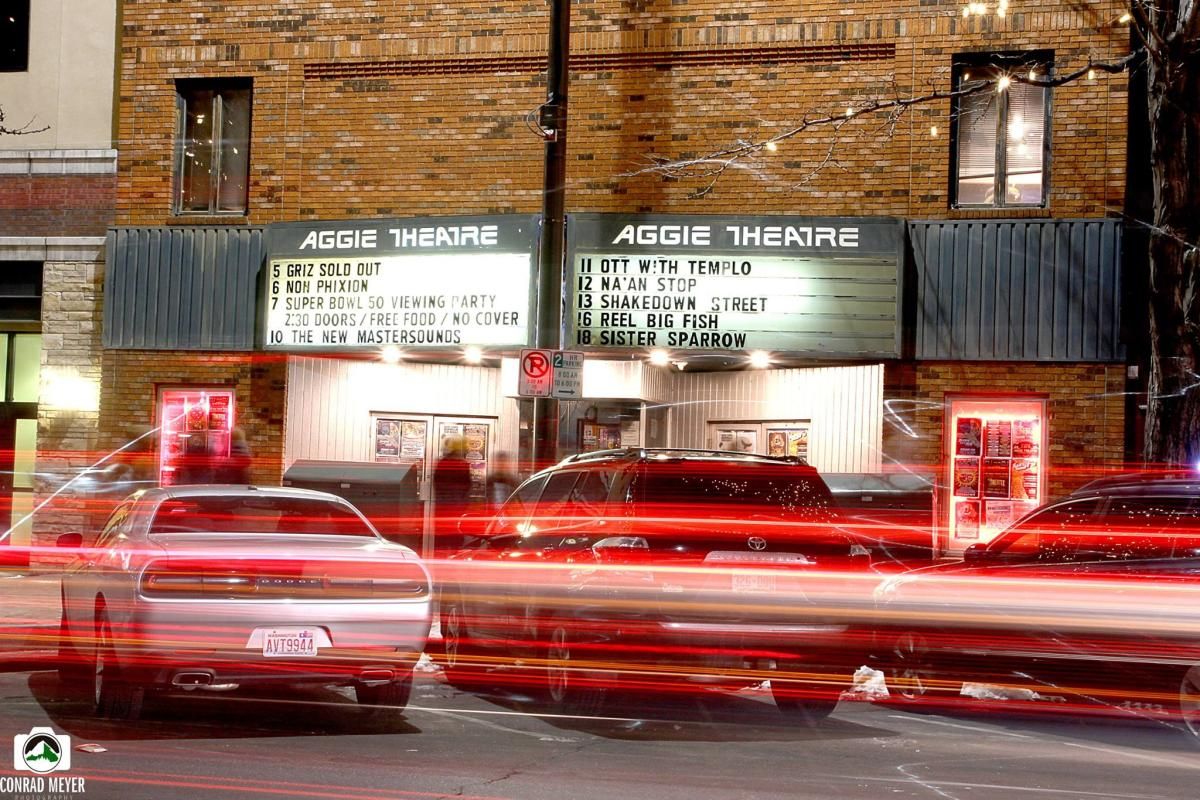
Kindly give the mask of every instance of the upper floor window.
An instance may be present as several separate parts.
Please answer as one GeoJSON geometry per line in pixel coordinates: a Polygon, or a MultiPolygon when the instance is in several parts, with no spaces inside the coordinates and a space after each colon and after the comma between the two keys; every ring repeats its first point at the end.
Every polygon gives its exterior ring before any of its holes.
{"type": "Polygon", "coordinates": [[[23,72],[28,70],[29,44],[30,0],[8,0],[0,6],[0,72],[23,72]]]}
{"type": "Polygon", "coordinates": [[[979,91],[954,99],[952,106],[952,121],[954,161],[952,175],[953,204],[958,207],[1040,207],[1046,204],[1050,89],[1013,80],[1005,88],[997,89],[997,81],[1004,76],[1049,77],[1052,54],[1037,52],[1013,55],[959,56],[954,59],[954,88],[959,91],[980,87],[979,91]]]}
{"type": "Polygon", "coordinates": [[[252,88],[250,79],[228,80],[182,80],[177,82],[178,128],[180,135],[177,158],[175,212],[181,214],[245,213],[247,207],[252,88]]]}

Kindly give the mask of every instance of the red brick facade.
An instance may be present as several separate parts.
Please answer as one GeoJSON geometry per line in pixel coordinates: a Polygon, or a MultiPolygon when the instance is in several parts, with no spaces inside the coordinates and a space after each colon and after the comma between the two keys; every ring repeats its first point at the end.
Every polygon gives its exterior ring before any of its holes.
{"type": "MultiPolygon", "coordinates": [[[[680,157],[703,155],[739,139],[770,136],[803,119],[890,97],[948,87],[951,56],[964,51],[1050,49],[1063,69],[1119,56],[1128,51],[1128,29],[1116,23],[1121,3],[1016,5],[1006,19],[961,18],[959,5],[775,2],[737,13],[721,2],[636,3],[605,0],[574,4],[568,210],[738,213],[750,206],[761,213],[947,216],[950,111],[946,101],[919,107],[882,132],[879,119],[863,116],[840,129],[836,166],[798,186],[827,152],[834,133],[828,129],[784,143],[777,152],[723,175],[713,191],[695,198],[708,181],[672,181],[656,175],[625,176],[646,165],[651,154],[680,157]]],[[[229,2],[219,6],[162,1],[127,4],[121,60],[119,224],[155,225],[181,221],[170,216],[176,78],[246,75],[255,79],[249,222],[537,210],[540,206],[541,144],[524,119],[544,99],[545,3],[411,4],[404,9],[360,4],[229,2]]],[[[1102,215],[1123,203],[1126,76],[1100,74],[1054,91],[1050,208],[1019,214],[1064,217],[1102,215]]]]}
{"type": "Polygon", "coordinates": [[[891,419],[885,418],[885,451],[900,462],[922,470],[944,473],[946,395],[1043,397],[1047,400],[1048,451],[1044,463],[1049,498],[1058,497],[1119,467],[1123,463],[1125,423],[1125,371],[1122,365],[965,362],[923,362],[890,366],[885,379],[885,394],[891,407],[891,419]]]}

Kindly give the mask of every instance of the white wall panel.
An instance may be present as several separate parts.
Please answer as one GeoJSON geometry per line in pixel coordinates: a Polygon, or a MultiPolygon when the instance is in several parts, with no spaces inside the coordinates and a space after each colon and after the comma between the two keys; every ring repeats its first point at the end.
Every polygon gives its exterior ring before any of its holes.
{"type": "Polygon", "coordinates": [[[883,379],[883,365],[670,374],[671,446],[701,448],[711,446],[705,439],[708,421],[811,420],[809,461],[822,472],[873,472],[881,470],[883,379]]]}
{"type": "Polygon", "coordinates": [[[300,459],[363,461],[371,460],[371,414],[376,413],[395,413],[498,417],[495,450],[516,452],[518,437],[518,404],[501,393],[499,368],[428,364],[384,364],[373,362],[303,357],[289,358],[285,461],[288,466],[300,459]]]}

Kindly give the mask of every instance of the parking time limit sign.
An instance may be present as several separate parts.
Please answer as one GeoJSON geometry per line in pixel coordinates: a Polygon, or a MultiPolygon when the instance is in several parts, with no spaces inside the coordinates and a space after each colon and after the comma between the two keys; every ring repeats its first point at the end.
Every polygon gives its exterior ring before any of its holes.
{"type": "Polygon", "coordinates": [[[584,356],[582,352],[541,349],[523,349],[520,356],[518,395],[524,397],[554,397],[564,399],[576,399],[582,397],[582,371],[584,356]]]}

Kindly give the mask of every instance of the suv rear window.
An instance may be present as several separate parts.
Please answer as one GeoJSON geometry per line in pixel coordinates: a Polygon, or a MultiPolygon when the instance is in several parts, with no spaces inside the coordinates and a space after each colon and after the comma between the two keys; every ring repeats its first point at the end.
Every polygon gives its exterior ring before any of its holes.
{"type": "Polygon", "coordinates": [[[654,465],[635,478],[635,495],[650,513],[667,514],[701,507],[703,516],[750,519],[756,516],[768,518],[807,521],[826,521],[833,516],[834,502],[829,489],[815,472],[800,468],[750,462],[714,463],[685,461],[654,465]]]}
{"type": "Polygon", "coordinates": [[[357,515],[343,505],[317,499],[261,496],[255,497],[214,497],[177,498],[166,501],[160,505],[151,524],[150,533],[227,533],[304,534],[374,536],[372,529],[357,515]]]}

